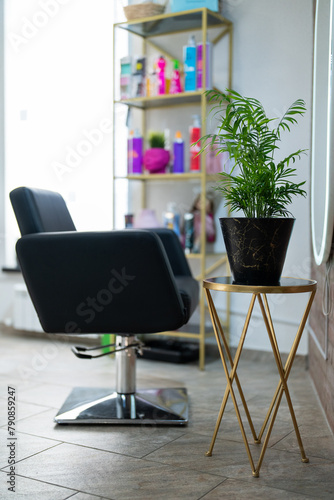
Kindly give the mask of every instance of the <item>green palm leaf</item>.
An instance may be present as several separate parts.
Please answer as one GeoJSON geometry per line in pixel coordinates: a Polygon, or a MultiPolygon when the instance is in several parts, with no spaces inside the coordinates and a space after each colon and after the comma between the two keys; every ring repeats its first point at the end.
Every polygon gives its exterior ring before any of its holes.
{"type": "Polygon", "coordinates": [[[205,92],[208,99],[213,105],[211,111],[214,117],[219,119],[218,130],[217,134],[207,134],[200,139],[201,145],[200,154],[215,145],[218,153],[227,152],[233,163],[230,173],[222,172],[216,188],[221,193],[225,200],[225,205],[230,207],[232,211],[242,210],[247,217],[276,217],[289,215],[288,207],[291,203],[294,196],[298,195],[305,196],[306,192],[301,188],[306,182],[294,183],[290,178],[296,175],[296,169],[291,167],[307,150],[301,149],[295,151],[276,163],[274,157],[279,148],[278,144],[281,140],[282,132],[286,131],[290,132],[292,126],[297,124],[297,117],[302,115],[306,112],[305,103],[302,99],[297,99],[288,109],[280,120],[275,128],[271,128],[272,122],[278,118],[268,118],[263,106],[257,99],[245,97],[233,90],[227,89],[225,94],[213,89],[205,92]]]}

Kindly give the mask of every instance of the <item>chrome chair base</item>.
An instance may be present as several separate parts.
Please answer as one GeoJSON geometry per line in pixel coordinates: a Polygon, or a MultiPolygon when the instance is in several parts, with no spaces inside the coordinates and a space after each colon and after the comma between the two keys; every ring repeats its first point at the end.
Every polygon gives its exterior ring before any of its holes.
{"type": "Polygon", "coordinates": [[[105,388],[89,388],[79,387],[73,389],[54,419],[57,424],[135,424],[186,425],[188,421],[188,400],[186,388],[149,389],[139,391],[133,394],[121,394],[105,388]]]}

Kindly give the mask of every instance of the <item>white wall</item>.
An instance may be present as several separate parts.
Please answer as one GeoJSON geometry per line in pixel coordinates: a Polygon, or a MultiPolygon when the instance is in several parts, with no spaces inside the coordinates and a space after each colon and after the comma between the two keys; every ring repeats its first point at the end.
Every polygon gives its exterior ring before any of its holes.
{"type": "MultiPolygon", "coordinates": [[[[226,0],[223,4],[223,14],[234,23],[234,55],[233,88],[243,94],[260,99],[269,115],[280,116],[295,99],[302,98],[306,101],[308,111],[291,133],[282,138],[282,156],[301,148],[310,149],[311,129],[311,105],[313,38],[313,0],[226,0]]],[[[309,197],[294,200],[291,210],[296,220],[289,247],[283,275],[305,278],[310,278],[311,260],[310,224],[310,152],[298,164],[298,180],[307,180],[306,190],[309,197]]],[[[306,303],[306,296],[302,295],[273,297],[272,312],[277,328],[278,340],[283,351],[287,350],[296,331],[296,324],[300,319],[306,303]]],[[[232,320],[231,331],[232,341],[235,345],[249,302],[249,297],[233,295],[231,300],[232,320]]],[[[269,350],[270,346],[261,321],[255,320],[250,326],[246,347],[253,349],[269,350]]],[[[304,335],[298,352],[303,354],[307,353],[307,336],[304,335]]],[[[257,308],[257,315],[261,314],[257,308]]]]}

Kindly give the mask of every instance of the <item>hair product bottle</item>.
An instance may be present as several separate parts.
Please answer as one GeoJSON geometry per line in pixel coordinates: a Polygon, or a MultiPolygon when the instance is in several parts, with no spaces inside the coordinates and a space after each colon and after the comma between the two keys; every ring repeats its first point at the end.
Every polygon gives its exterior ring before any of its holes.
{"type": "Polygon", "coordinates": [[[200,156],[197,156],[198,152],[199,152],[201,147],[199,141],[196,145],[192,145],[201,138],[201,132],[200,115],[193,115],[193,123],[190,129],[190,171],[200,171],[200,166],[201,162],[200,160],[200,156]]]}
{"type": "MultiPolygon", "coordinates": [[[[197,67],[196,65],[197,73],[197,90],[201,90],[203,87],[203,43],[201,42],[197,44],[197,67]]],[[[206,82],[205,89],[211,89],[211,44],[207,38],[206,45],[206,82]]]]}
{"type": "Polygon", "coordinates": [[[188,254],[192,252],[194,244],[194,215],[191,213],[186,213],[184,216],[184,227],[185,249],[185,253],[188,254]]]}
{"type": "Polygon", "coordinates": [[[168,228],[173,230],[177,235],[180,239],[181,238],[180,227],[180,214],[177,209],[177,204],[174,202],[169,202],[167,206],[167,210],[164,214],[164,226],[168,228]]]}
{"type": "Polygon", "coordinates": [[[180,131],[176,131],[175,138],[173,144],[173,173],[183,173],[184,171],[184,142],[180,131]]]}
{"type": "Polygon", "coordinates": [[[160,56],[157,62],[158,82],[158,95],[164,95],[166,92],[166,80],[165,73],[166,61],[164,57],[160,56]]]}
{"type": "Polygon", "coordinates": [[[196,41],[194,36],[190,36],[188,41],[188,45],[183,47],[184,76],[185,75],[184,91],[196,91],[196,41]]]}
{"type": "Polygon", "coordinates": [[[135,133],[132,131],[130,131],[128,142],[128,174],[142,174],[143,150],[143,138],[139,134],[138,130],[136,130],[135,133]]]}
{"type": "Polygon", "coordinates": [[[173,69],[169,93],[172,94],[176,94],[182,92],[179,67],[179,62],[176,58],[173,61],[173,69]]]}

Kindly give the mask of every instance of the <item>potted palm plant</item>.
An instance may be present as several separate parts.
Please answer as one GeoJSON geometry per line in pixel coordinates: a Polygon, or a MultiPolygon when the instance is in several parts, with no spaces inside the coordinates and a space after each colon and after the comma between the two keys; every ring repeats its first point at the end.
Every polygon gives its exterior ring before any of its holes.
{"type": "Polygon", "coordinates": [[[307,196],[302,186],[306,182],[292,182],[297,170],[292,166],[306,150],[299,149],[283,159],[276,160],[275,155],[278,151],[282,133],[290,130],[291,125],[297,124],[297,116],[306,113],[305,103],[301,98],[295,101],[276,124],[272,123],[278,118],[268,118],[262,105],[257,99],[242,96],[237,92],[227,89],[225,93],[214,90],[206,91],[209,101],[213,104],[212,111],[219,120],[217,133],[205,135],[200,139],[202,146],[199,154],[215,146],[217,153],[228,152],[229,161],[219,175],[219,180],[216,188],[222,195],[231,212],[243,212],[244,217],[235,217],[221,218],[220,222],[232,275],[236,283],[258,285],[275,285],[279,284],[288,245],[295,220],[288,209],[293,197],[298,195],[307,196]]]}

